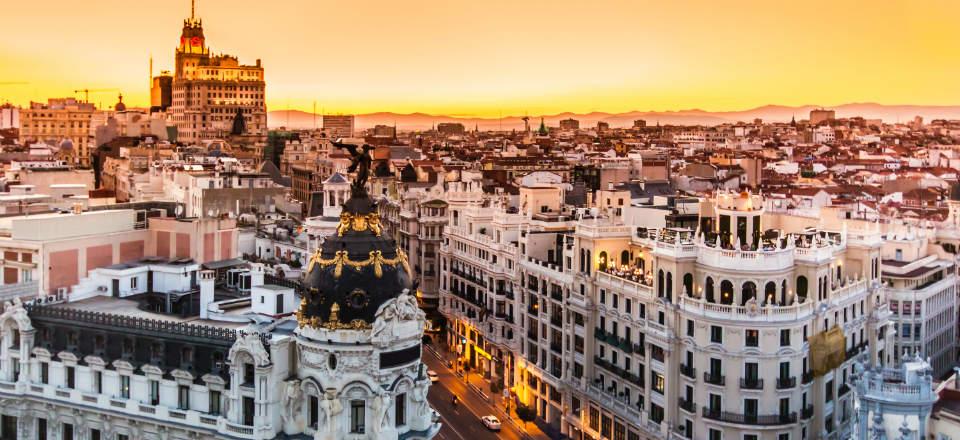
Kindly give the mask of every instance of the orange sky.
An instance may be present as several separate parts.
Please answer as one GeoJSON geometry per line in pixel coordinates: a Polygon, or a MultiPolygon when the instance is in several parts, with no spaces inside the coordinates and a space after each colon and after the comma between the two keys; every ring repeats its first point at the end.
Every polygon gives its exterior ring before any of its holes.
{"type": "MultiPolygon", "coordinates": [[[[813,1],[786,3],[771,1],[518,1],[272,0],[198,0],[198,15],[203,18],[206,37],[213,50],[237,55],[247,64],[261,58],[266,69],[268,109],[320,109],[333,113],[388,111],[480,116],[602,111],[702,109],[735,110],[767,104],[835,104],[867,101],[894,104],[960,104],[960,29],[955,22],[960,13],[959,1],[813,1]]],[[[29,81],[27,85],[0,85],[0,100],[21,104],[54,96],[71,96],[76,88],[119,88],[133,105],[148,104],[148,57],[153,54],[155,71],[171,68],[182,21],[189,13],[189,0],[35,0],[3,2],[4,39],[0,46],[0,82],[29,81]]],[[[116,92],[93,94],[90,101],[113,105],[116,92]]]]}

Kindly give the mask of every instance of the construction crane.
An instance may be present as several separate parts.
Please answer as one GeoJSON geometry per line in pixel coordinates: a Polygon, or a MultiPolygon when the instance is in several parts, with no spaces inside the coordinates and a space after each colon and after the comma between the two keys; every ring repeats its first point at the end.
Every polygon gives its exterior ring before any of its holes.
{"type": "Polygon", "coordinates": [[[74,90],[74,93],[84,93],[84,102],[89,102],[89,93],[97,93],[108,92],[119,91],[119,89],[113,88],[111,89],[84,89],[74,90]]]}

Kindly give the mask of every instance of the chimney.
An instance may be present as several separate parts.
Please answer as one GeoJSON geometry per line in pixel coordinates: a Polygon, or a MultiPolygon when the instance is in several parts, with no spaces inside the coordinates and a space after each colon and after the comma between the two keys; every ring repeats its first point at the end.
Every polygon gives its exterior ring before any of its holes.
{"type": "Polygon", "coordinates": [[[209,314],[208,307],[214,300],[215,271],[209,270],[204,270],[200,272],[200,315],[201,319],[208,319],[209,314]]]}
{"type": "Polygon", "coordinates": [[[255,287],[264,286],[264,266],[259,263],[255,263],[251,265],[250,273],[251,275],[251,282],[250,284],[251,288],[255,287]]]}

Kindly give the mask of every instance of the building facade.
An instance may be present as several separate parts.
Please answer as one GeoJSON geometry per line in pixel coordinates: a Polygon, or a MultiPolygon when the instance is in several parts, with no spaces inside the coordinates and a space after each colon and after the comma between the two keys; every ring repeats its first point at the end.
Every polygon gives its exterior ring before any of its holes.
{"type": "Polygon", "coordinates": [[[184,22],[178,47],[175,52],[175,69],[172,81],[172,95],[170,101],[170,116],[177,129],[179,142],[198,143],[203,140],[224,138],[232,133],[235,118],[239,115],[244,118],[245,132],[240,135],[267,136],[264,69],[258,59],[254,65],[241,65],[237,57],[229,55],[212,55],[206,43],[201,20],[192,16],[184,22]]]}
{"type": "Polygon", "coordinates": [[[851,390],[854,359],[869,359],[882,364],[891,353],[887,322],[890,314],[880,280],[881,236],[874,231],[857,232],[817,230],[765,231],[763,201],[757,196],[724,194],[702,203],[699,229],[643,229],[624,224],[615,216],[569,222],[551,212],[561,194],[538,189],[529,191],[532,211],[522,206],[513,213],[478,194],[462,209],[450,192],[450,225],[442,255],[448,274],[441,283],[441,310],[448,319],[447,340],[471,367],[503,382],[519,403],[533,407],[545,431],[576,438],[670,439],[844,439],[852,436],[854,408],[851,390]]]}

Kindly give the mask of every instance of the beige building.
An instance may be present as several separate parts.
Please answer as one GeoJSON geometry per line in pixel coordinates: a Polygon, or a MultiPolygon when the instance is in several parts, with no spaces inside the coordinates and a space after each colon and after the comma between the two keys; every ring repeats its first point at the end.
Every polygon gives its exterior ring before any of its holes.
{"type": "Polygon", "coordinates": [[[323,115],[322,119],[323,123],[323,128],[327,133],[329,138],[334,139],[342,137],[353,137],[355,125],[355,115],[323,115]]]}
{"type": "Polygon", "coordinates": [[[60,148],[62,153],[67,150],[73,150],[73,154],[62,154],[74,158],[75,163],[83,167],[90,167],[91,129],[91,119],[96,109],[93,104],[78,101],[73,98],[50,98],[47,104],[32,102],[29,109],[22,109],[20,113],[20,144],[27,144],[40,141],[46,141],[50,144],[60,148]]]}
{"type": "Polygon", "coordinates": [[[267,132],[264,71],[258,59],[255,65],[242,65],[234,55],[211,55],[203,34],[202,22],[192,17],[185,21],[175,56],[176,67],[173,79],[171,109],[171,118],[178,131],[178,140],[184,142],[197,142],[208,139],[223,138],[230,134],[235,116],[242,113],[245,123],[245,134],[265,136],[267,132]]]}

